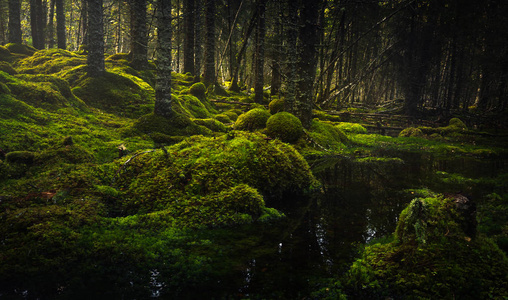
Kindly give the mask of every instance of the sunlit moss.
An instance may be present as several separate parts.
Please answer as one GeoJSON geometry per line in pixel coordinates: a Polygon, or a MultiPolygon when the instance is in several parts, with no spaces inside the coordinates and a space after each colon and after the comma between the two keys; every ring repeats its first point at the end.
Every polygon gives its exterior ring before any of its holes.
{"type": "Polygon", "coordinates": [[[262,129],[266,127],[266,123],[269,117],[271,116],[269,111],[263,108],[254,108],[243,114],[239,116],[234,125],[234,128],[238,130],[244,130],[253,131],[258,129],[262,129]]]}
{"type": "Polygon", "coordinates": [[[14,75],[18,73],[17,72],[12,66],[10,63],[3,61],[0,60],[0,71],[2,71],[10,75],[14,75]]]}
{"type": "Polygon", "coordinates": [[[270,112],[272,115],[277,113],[280,112],[284,111],[284,103],[285,103],[283,98],[279,98],[277,97],[269,103],[269,108],[270,112]]]}
{"type": "Polygon", "coordinates": [[[345,133],[365,134],[367,133],[367,132],[366,128],[362,126],[363,125],[356,123],[342,122],[335,126],[341,130],[345,133]]]}
{"type": "Polygon", "coordinates": [[[86,57],[77,54],[66,50],[58,49],[49,49],[47,50],[41,50],[36,52],[31,56],[19,61],[17,64],[19,73],[36,74],[54,74],[73,67],[86,64],[86,57]]]}
{"type": "Polygon", "coordinates": [[[336,127],[330,124],[322,122],[316,119],[314,119],[311,124],[310,131],[309,129],[308,134],[312,141],[319,150],[341,152],[346,148],[344,144],[349,140],[342,131],[336,127]]]}
{"type": "Polygon", "coordinates": [[[399,133],[399,137],[420,137],[424,136],[423,131],[422,133],[421,129],[412,127],[409,127],[404,129],[399,133]]]}
{"type": "Polygon", "coordinates": [[[295,142],[302,136],[304,132],[303,127],[301,122],[298,118],[291,114],[287,112],[280,112],[273,115],[267,120],[266,125],[266,129],[267,135],[274,138],[278,138],[284,142],[295,142]]]}

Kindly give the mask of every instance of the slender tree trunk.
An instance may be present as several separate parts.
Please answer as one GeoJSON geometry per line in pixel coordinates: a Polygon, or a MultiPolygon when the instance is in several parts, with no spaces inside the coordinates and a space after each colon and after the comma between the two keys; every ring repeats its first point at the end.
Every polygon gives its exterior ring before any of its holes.
{"type": "Polygon", "coordinates": [[[91,77],[99,77],[105,72],[104,53],[104,45],[103,22],[103,0],[88,0],[88,21],[89,19],[88,27],[89,31],[88,46],[88,60],[87,58],[88,69],[87,74],[91,77]]]}
{"type": "Polygon", "coordinates": [[[9,9],[8,38],[8,42],[22,44],[21,18],[21,0],[9,0],[9,9]]]}
{"type": "Polygon", "coordinates": [[[50,3],[49,14],[49,18],[47,26],[47,34],[48,44],[48,48],[54,48],[55,43],[54,32],[54,24],[55,4],[55,0],[51,0],[50,3]]]}
{"type": "Polygon", "coordinates": [[[203,0],[195,0],[195,6],[196,10],[195,17],[195,26],[194,30],[195,34],[194,49],[194,61],[195,77],[194,81],[199,82],[201,77],[203,62],[203,35],[202,31],[203,23],[203,0]]]}
{"type": "Polygon", "coordinates": [[[66,36],[65,15],[64,4],[64,0],[56,0],[57,30],[57,40],[58,48],[62,49],[66,49],[66,36]]]}
{"type": "Polygon", "coordinates": [[[155,93],[156,97],[155,101],[154,114],[167,118],[171,117],[173,113],[172,109],[171,90],[171,38],[172,34],[171,21],[171,0],[158,0],[157,3],[157,25],[158,46],[156,59],[157,61],[157,69],[155,89],[155,93]]]}
{"type": "Polygon", "coordinates": [[[265,30],[266,32],[265,24],[266,0],[259,0],[258,5],[258,15],[256,35],[255,65],[255,84],[254,82],[255,96],[254,101],[257,103],[263,103],[263,97],[264,75],[264,59],[265,47],[264,43],[265,37],[265,30]]]}
{"type": "Polygon", "coordinates": [[[292,113],[296,113],[295,101],[296,97],[296,84],[298,80],[297,68],[298,60],[297,50],[298,24],[298,9],[297,2],[292,0],[287,1],[288,24],[286,27],[286,54],[287,62],[286,64],[287,68],[286,75],[287,73],[286,87],[287,91],[285,99],[285,111],[292,113]]]}
{"type": "Polygon", "coordinates": [[[280,91],[281,83],[281,67],[280,63],[282,50],[282,37],[283,27],[281,19],[283,15],[281,3],[277,1],[277,15],[274,26],[275,28],[275,38],[273,50],[272,55],[272,64],[271,69],[272,67],[271,90],[271,95],[278,95],[280,91]]]}
{"type": "Polygon", "coordinates": [[[214,0],[205,0],[205,25],[206,29],[205,50],[204,78],[205,85],[215,84],[216,81],[215,74],[215,18],[216,8],[214,0]]]}
{"type": "Polygon", "coordinates": [[[82,0],[82,5],[80,15],[80,27],[78,33],[77,43],[78,47],[82,45],[88,45],[88,4],[89,0],[82,0]]]}
{"type": "Polygon", "coordinates": [[[312,118],[313,96],[313,84],[315,79],[317,63],[317,51],[316,46],[319,40],[318,35],[318,16],[320,1],[316,0],[317,1],[305,1],[301,11],[302,25],[300,28],[300,40],[301,44],[300,61],[298,67],[300,78],[297,84],[297,95],[295,99],[295,114],[300,120],[305,128],[309,128],[311,124],[312,118]]]}
{"type": "Polygon", "coordinates": [[[194,0],[184,0],[184,24],[185,28],[184,47],[184,66],[183,73],[190,73],[195,75],[194,52],[195,34],[194,36],[195,20],[195,5],[194,0]]]}
{"type": "Polygon", "coordinates": [[[32,35],[32,41],[34,48],[39,49],[43,49],[45,46],[44,38],[45,24],[44,20],[45,18],[42,0],[30,0],[30,19],[32,35]]]}
{"type": "Polygon", "coordinates": [[[131,65],[136,69],[145,69],[148,65],[147,51],[148,51],[147,21],[146,8],[147,3],[146,0],[130,0],[131,30],[131,65]]]}

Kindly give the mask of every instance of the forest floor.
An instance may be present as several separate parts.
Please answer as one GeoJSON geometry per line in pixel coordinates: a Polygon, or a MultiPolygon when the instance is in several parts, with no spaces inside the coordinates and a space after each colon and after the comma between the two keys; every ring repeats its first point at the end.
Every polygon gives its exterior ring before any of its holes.
{"type": "Polygon", "coordinates": [[[315,163],[327,157],[344,157],[369,166],[380,174],[404,162],[402,153],[500,162],[502,173],[474,179],[464,174],[440,172],[431,178],[439,192],[476,192],[482,219],[478,227],[481,234],[489,238],[506,253],[508,245],[508,175],[506,168],[508,153],[508,137],[497,130],[475,130],[455,116],[439,127],[430,123],[412,124],[402,117],[348,109],[331,113],[315,110],[311,128],[304,130],[298,120],[282,112],[283,100],[266,93],[264,105],[253,103],[253,95],[206,88],[189,74],[173,74],[172,83],[174,118],[167,120],[153,115],[155,68],[138,71],[129,66],[126,54],[115,54],[106,59],[106,75],[96,79],[86,77],[86,54],[61,50],[35,51],[28,47],[13,44],[0,47],[0,259],[0,295],[23,297],[23,293],[40,296],[67,298],[81,293],[102,295],[146,295],[158,289],[154,277],[165,282],[164,292],[173,296],[184,295],[195,288],[210,285],[213,278],[236,266],[226,261],[217,269],[217,261],[225,260],[231,250],[227,245],[215,245],[203,230],[231,228],[245,224],[268,224],[284,218],[284,211],[275,209],[289,195],[305,195],[324,188],[311,171],[326,167],[326,163],[315,163]],[[98,287],[94,292],[86,289],[91,285],[98,287]]]}

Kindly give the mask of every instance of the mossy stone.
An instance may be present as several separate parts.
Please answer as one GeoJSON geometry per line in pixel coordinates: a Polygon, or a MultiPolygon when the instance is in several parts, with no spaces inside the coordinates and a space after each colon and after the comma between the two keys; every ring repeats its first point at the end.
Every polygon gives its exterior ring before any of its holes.
{"type": "Polygon", "coordinates": [[[346,122],[342,122],[338,124],[337,123],[336,127],[345,133],[364,134],[368,133],[367,132],[366,128],[361,125],[362,124],[346,122]]]}
{"type": "Polygon", "coordinates": [[[423,137],[424,135],[421,129],[413,127],[409,127],[404,129],[399,133],[398,137],[423,137]]]}
{"type": "Polygon", "coordinates": [[[451,120],[450,118],[449,125],[447,126],[452,127],[461,130],[466,130],[467,128],[466,124],[461,120],[458,118],[452,118],[451,120]]]}
{"type": "Polygon", "coordinates": [[[308,133],[313,143],[318,144],[318,148],[323,149],[323,148],[329,151],[342,151],[345,147],[344,143],[348,142],[347,136],[339,129],[331,124],[314,119],[311,124],[310,129],[308,133]]]}
{"type": "Polygon", "coordinates": [[[231,121],[234,122],[238,119],[239,114],[242,114],[242,111],[238,112],[235,110],[229,110],[222,113],[227,116],[228,116],[231,121]]]}
{"type": "MultiPolygon", "coordinates": [[[[12,66],[10,63],[2,61],[0,61],[0,71],[2,71],[8,73],[10,75],[14,75],[18,73],[12,66]]],[[[1,52],[0,54],[1,56],[1,52]]]]}
{"type": "Polygon", "coordinates": [[[283,98],[276,98],[270,102],[269,105],[269,109],[271,114],[273,115],[279,112],[285,111],[284,110],[284,103],[285,103],[283,98]]]}
{"type": "Polygon", "coordinates": [[[224,124],[228,124],[233,122],[232,121],[228,115],[224,113],[216,115],[215,114],[214,118],[224,124]]]}
{"type": "Polygon", "coordinates": [[[206,97],[206,86],[201,82],[197,82],[199,83],[194,83],[189,89],[189,93],[194,96],[201,100],[204,100],[206,97]]]}
{"type": "Polygon", "coordinates": [[[28,165],[32,165],[34,162],[35,158],[35,154],[34,152],[26,151],[13,151],[8,153],[7,153],[5,158],[6,162],[16,164],[20,163],[28,165]]]}
{"type": "Polygon", "coordinates": [[[239,116],[234,125],[234,128],[238,130],[244,130],[253,131],[258,129],[262,129],[266,127],[266,123],[268,119],[271,115],[270,115],[269,111],[263,108],[255,108],[239,116]]]}
{"type": "Polygon", "coordinates": [[[170,136],[179,136],[204,135],[210,135],[213,133],[208,128],[195,124],[191,119],[184,115],[177,112],[174,112],[171,118],[166,118],[153,114],[153,113],[145,115],[136,120],[131,127],[131,132],[127,131],[126,134],[133,134],[132,131],[144,134],[161,133],[170,136]]]}
{"type": "Polygon", "coordinates": [[[279,138],[281,141],[291,143],[295,142],[302,136],[303,132],[303,127],[301,121],[295,116],[287,112],[280,112],[273,115],[267,120],[266,127],[267,135],[273,138],[279,138]]]}
{"type": "Polygon", "coordinates": [[[215,132],[225,132],[227,131],[227,127],[221,122],[215,119],[209,118],[205,119],[192,119],[192,120],[195,124],[203,126],[215,132]]]}
{"type": "Polygon", "coordinates": [[[27,55],[29,56],[34,54],[37,50],[34,48],[30,46],[22,44],[13,43],[9,43],[4,46],[12,53],[15,53],[20,54],[27,55]]]}

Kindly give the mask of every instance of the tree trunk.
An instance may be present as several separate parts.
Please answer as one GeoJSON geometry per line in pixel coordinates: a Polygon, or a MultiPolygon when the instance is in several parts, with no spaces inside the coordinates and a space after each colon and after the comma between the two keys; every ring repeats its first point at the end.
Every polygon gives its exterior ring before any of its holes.
{"type": "Polygon", "coordinates": [[[157,70],[155,88],[155,101],[154,114],[167,118],[171,117],[173,113],[172,109],[171,90],[171,40],[172,36],[171,19],[171,0],[157,0],[157,25],[158,47],[156,59],[157,61],[157,70]]]}
{"type": "Polygon", "coordinates": [[[283,24],[281,19],[283,15],[282,7],[280,2],[277,2],[277,15],[274,26],[275,28],[275,35],[274,46],[272,52],[272,62],[271,69],[272,67],[271,90],[271,95],[278,95],[280,91],[281,83],[281,67],[280,63],[282,50],[282,40],[283,24]]]}
{"type": "Polygon", "coordinates": [[[194,34],[195,20],[195,9],[194,0],[184,0],[184,24],[185,28],[184,47],[184,64],[183,73],[190,73],[195,75],[194,64],[194,48],[195,38],[194,34]]]}
{"type": "Polygon", "coordinates": [[[285,111],[292,113],[295,113],[296,84],[298,77],[297,71],[298,57],[297,53],[298,21],[298,9],[296,1],[288,0],[287,4],[288,6],[288,24],[286,27],[286,56],[287,60],[286,64],[287,68],[286,75],[287,73],[286,87],[287,91],[284,103],[285,103],[285,111]]]}
{"type": "Polygon", "coordinates": [[[57,40],[58,48],[61,49],[66,49],[66,32],[65,19],[64,0],[56,0],[56,6],[57,28],[57,40]]]}
{"type": "Polygon", "coordinates": [[[87,45],[88,43],[88,0],[82,0],[82,6],[80,14],[80,27],[78,33],[77,43],[78,47],[82,45],[87,45]]]}
{"type": "Polygon", "coordinates": [[[55,0],[51,0],[50,3],[49,14],[49,18],[47,26],[47,32],[48,48],[54,48],[55,41],[54,36],[54,25],[55,5],[55,0]]]}
{"type": "Polygon", "coordinates": [[[32,43],[34,48],[39,49],[43,49],[45,45],[44,38],[45,22],[43,22],[44,18],[42,0],[30,0],[30,19],[32,35],[32,43]]]}
{"type": "Polygon", "coordinates": [[[195,34],[194,49],[194,67],[195,77],[194,81],[199,83],[202,70],[203,62],[203,36],[202,32],[203,22],[203,0],[195,0],[195,7],[196,11],[195,16],[195,26],[194,30],[195,34]]]}
{"type": "Polygon", "coordinates": [[[265,30],[266,32],[265,24],[266,0],[259,0],[258,5],[258,15],[256,35],[255,63],[255,84],[254,82],[255,96],[254,101],[257,103],[262,104],[263,102],[264,70],[264,57],[265,47],[264,43],[265,37],[265,30]]]}
{"type": "Polygon", "coordinates": [[[9,15],[8,32],[9,30],[8,37],[8,43],[15,43],[22,44],[21,17],[21,0],[9,0],[9,15]]]}
{"type": "Polygon", "coordinates": [[[205,0],[205,27],[206,31],[205,46],[205,53],[204,76],[204,81],[206,85],[215,84],[216,80],[215,75],[215,18],[216,8],[214,0],[205,0]]]}
{"type": "Polygon", "coordinates": [[[148,66],[147,50],[148,50],[147,43],[148,45],[147,27],[146,0],[130,0],[131,29],[131,56],[132,54],[131,63],[132,67],[139,70],[144,69],[148,66]]]}
{"type": "Polygon", "coordinates": [[[88,69],[87,74],[91,77],[99,77],[105,72],[104,53],[104,45],[103,22],[103,0],[88,0],[88,28],[89,32],[88,45],[88,60],[87,58],[88,69]]]}
{"type": "Polygon", "coordinates": [[[312,120],[313,94],[313,85],[316,73],[317,61],[317,51],[316,46],[318,42],[318,16],[320,0],[314,1],[305,1],[301,11],[302,24],[299,32],[301,46],[300,59],[298,67],[298,73],[300,77],[297,84],[297,91],[295,101],[295,114],[300,120],[305,128],[309,128],[312,120]]]}

